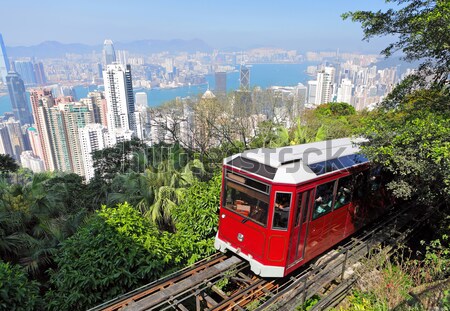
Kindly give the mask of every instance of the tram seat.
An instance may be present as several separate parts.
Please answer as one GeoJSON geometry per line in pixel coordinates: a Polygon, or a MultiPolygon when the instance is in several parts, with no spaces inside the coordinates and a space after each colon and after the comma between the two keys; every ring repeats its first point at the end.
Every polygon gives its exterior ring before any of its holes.
{"type": "Polygon", "coordinates": [[[248,205],[237,204],[236,207],[236,211],[243,215],[248,216],[250,213],[250,206],[248,205]]]}

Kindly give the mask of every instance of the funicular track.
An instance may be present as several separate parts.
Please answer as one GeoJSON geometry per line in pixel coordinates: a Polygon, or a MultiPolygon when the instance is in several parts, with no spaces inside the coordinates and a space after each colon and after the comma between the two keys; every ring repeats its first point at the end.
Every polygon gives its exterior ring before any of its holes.
{"type": "Polygon", "coordinates": [[[355,279],[353,270],[359,261],[378,247],[391,248],[405,240],[424,223],[430,213],[417,206],[406,206],[394,210],[382,217],[378,222],[319,258],[313,263],[282,279],[269,279],[261,278],[250,273],[248,264],[239,258],[218,253],[191,266],[96,307],[89,311],[106,310],[110,311],[117,310],[129,311],[146,310],[246,310],[246,306],[254,310],[291,310],[316,294],[322,298],[313,310],[321,310],[330,306],[349,290],[355,279]],[[224,284],[233,285],[232,289],[224,290],[224,284]]]}

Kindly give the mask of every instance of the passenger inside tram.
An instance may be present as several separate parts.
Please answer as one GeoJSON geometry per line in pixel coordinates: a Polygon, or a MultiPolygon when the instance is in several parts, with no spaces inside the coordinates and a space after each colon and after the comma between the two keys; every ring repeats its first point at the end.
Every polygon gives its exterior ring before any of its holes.
{"type": "Polygon", "coordinates": [[[230,181],[226,183],[224,202],[224,207],[225,207],[253,220],[266,226],[268,206],[269,196],[254,190],[230,181]]]}
{"type": "Polygon", "coordinates": [[[288,226],[289,215],[290,209],[291,194],[289,193],[277,193],[275,202],[274,207],[275,205],[274,214],[273,227],[277,229],[286,229],[288,226]]]}

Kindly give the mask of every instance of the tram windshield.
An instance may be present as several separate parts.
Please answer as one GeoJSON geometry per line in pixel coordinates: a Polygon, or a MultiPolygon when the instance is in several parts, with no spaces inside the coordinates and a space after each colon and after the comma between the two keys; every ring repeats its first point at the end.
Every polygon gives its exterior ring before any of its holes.
{"type": "Polygon", "coordinates": [[[269,204],[269,196],[268,194],[270,189],[268,185],[259,182],[233,173],[226,173],[225,188],[223,200],[223,205],[224,207],[245,217],[244,219],[252,220],[264,226],[267,226],[267,220],[269,204]]]}

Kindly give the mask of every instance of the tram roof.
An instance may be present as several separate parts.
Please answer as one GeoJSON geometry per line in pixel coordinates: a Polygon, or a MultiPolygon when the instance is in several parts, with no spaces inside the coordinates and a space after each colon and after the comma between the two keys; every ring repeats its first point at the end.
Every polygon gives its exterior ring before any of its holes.
{"type": "Polygon", "coordinates": [[[298,183],[310,180],[327,173],[340,169],[348,168],[368,161],[365,157],[359,154],[360,149],[358,145],[366,140],[359,138],[343,138],[337,139],[271,149],[267,148],[252,149],[225,159],[224,163],[263,177],[272,180],[273,182],[288,183],[298,183]]]}

